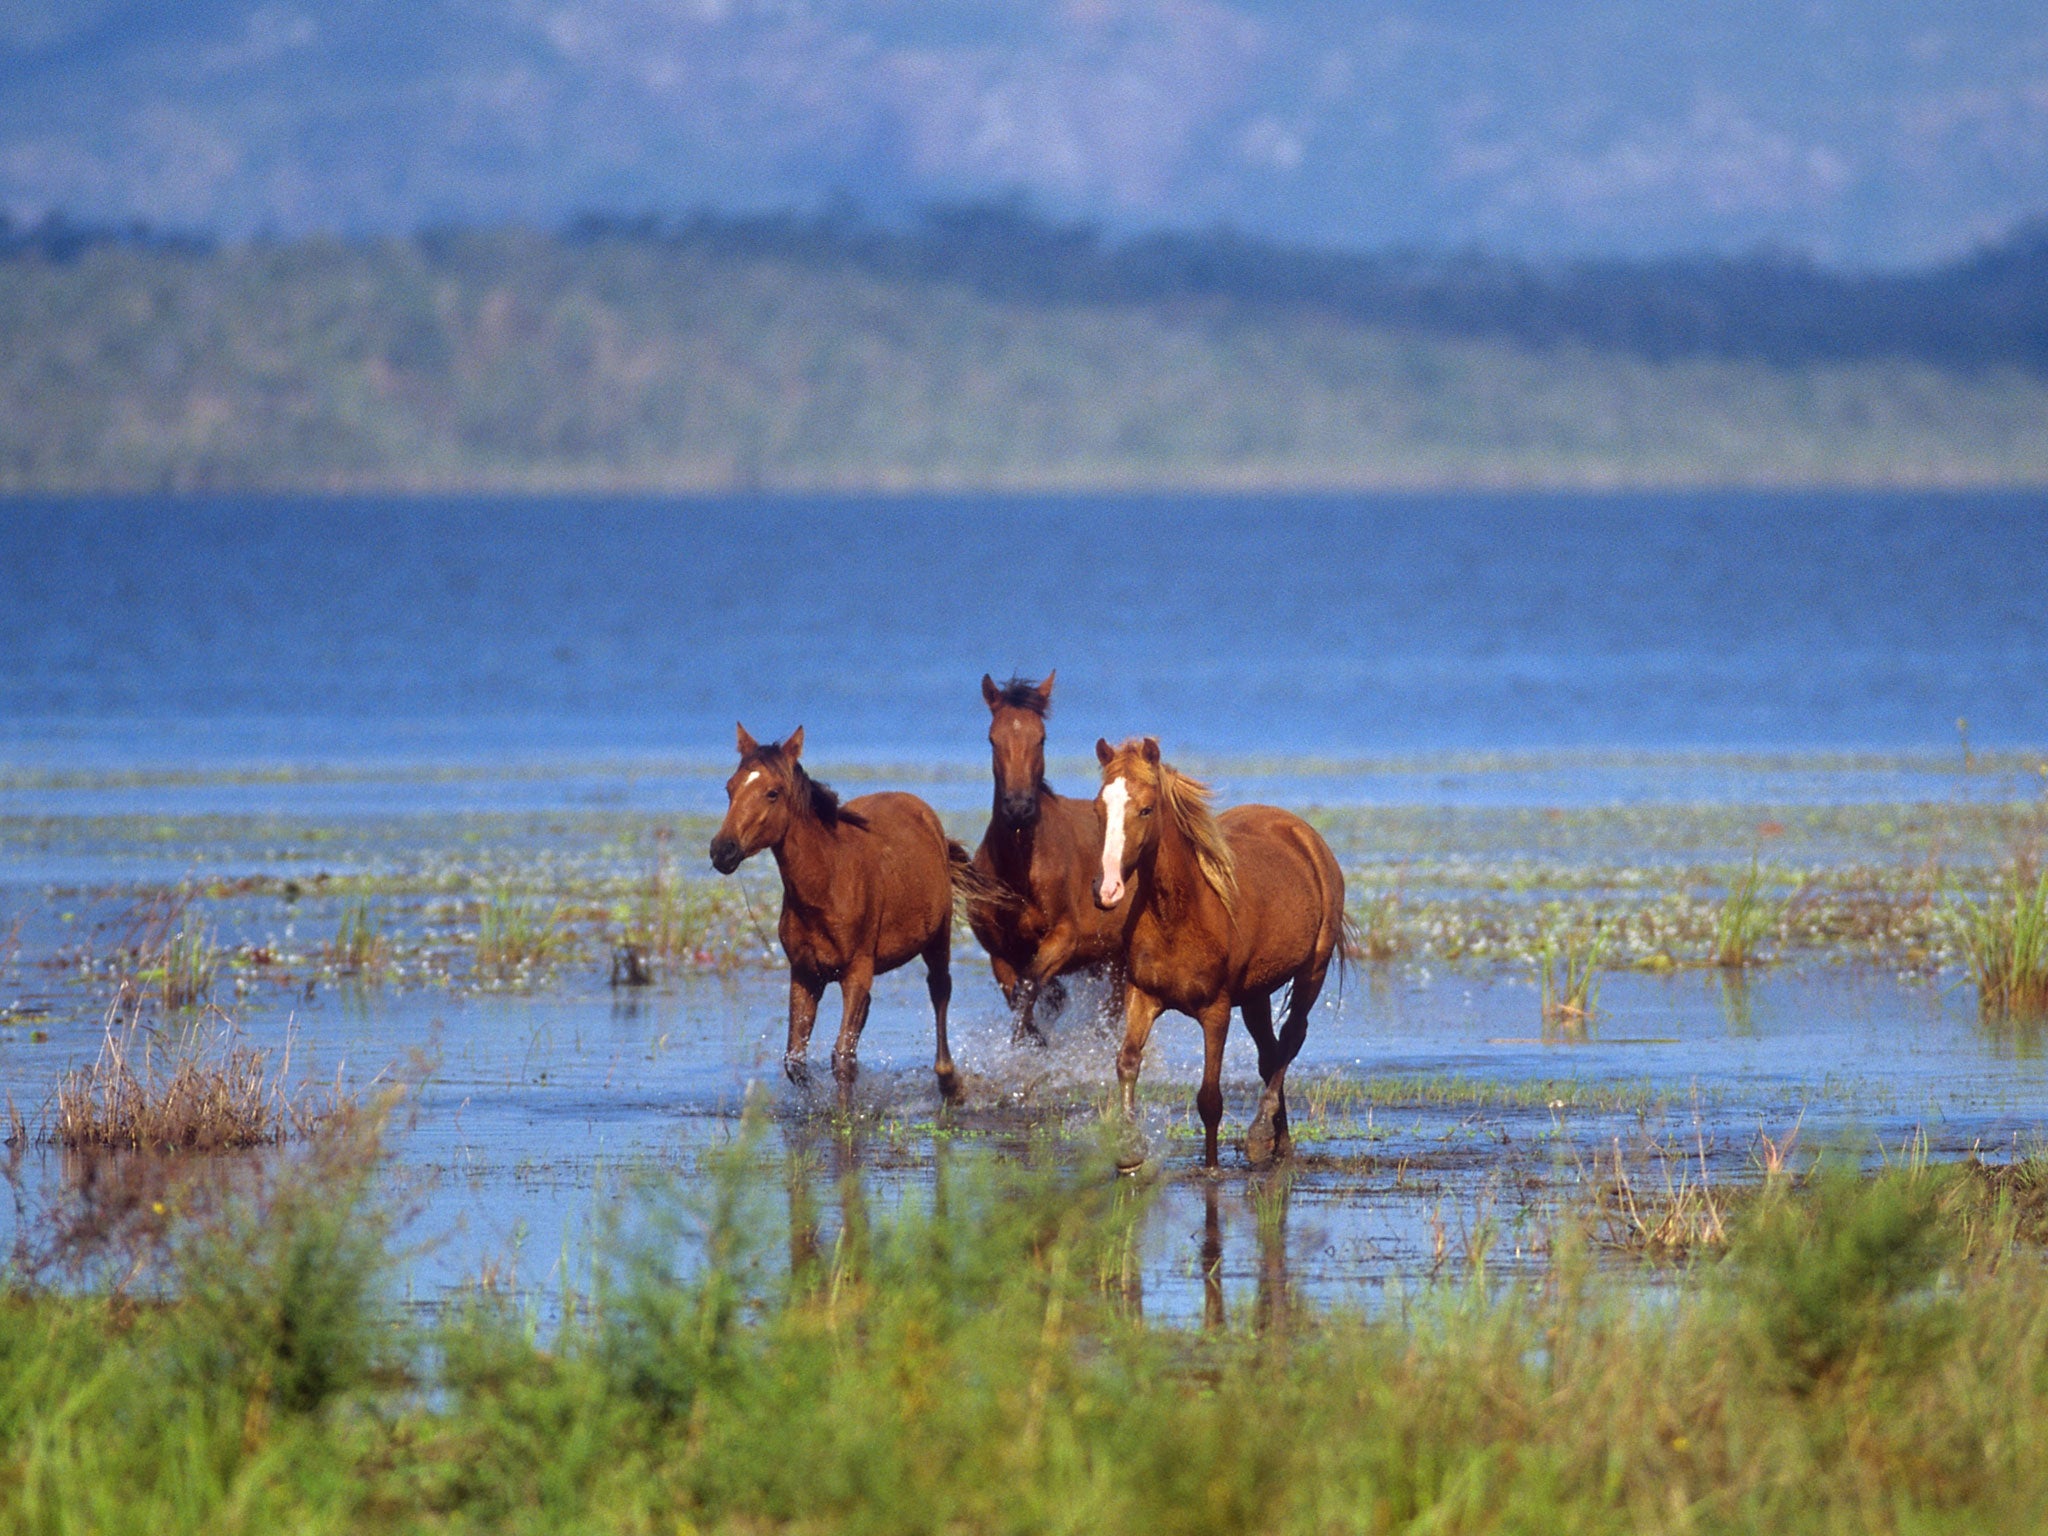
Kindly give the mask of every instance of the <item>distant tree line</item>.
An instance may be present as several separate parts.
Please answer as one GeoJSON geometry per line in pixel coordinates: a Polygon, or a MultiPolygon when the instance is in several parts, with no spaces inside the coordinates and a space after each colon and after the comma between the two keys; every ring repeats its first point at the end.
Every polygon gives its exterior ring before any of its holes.
{"type": "MultiPolygon", "coordinates": [[[[1966,258],[1928,269],[1895,273],[1834,270],[1792,253],[1536,263],[1482,252],[1338,252],[1277,243],[1226,229],[1109,238],[1094,225],[1055,221],[1013,200],[930,206],[904,224],[873,221],[844,201],[815,212],[580,217],[561,233],[569,248],[609,242],[664,246],[720,260],[775,260],[896,280],[953,283],[998,301],[1036,306],[1145,306],[1172,314],[1213,309],[1323,313],[1357,324],[1434,337],[1495,340],[1538,349],[1573,346],[1660,362],[1703,357],[1787,366],[1892,359],[1968,371],[2005,366],[2048,377],[2048,217],[2032,220],[1966,258]]],[[[0,214],[0,258],[65,263],[107,245],[200,257],[216,248],[207,236],[134,224],[91,224],[52,215],[25,225],[0,214]]],[[[448,228],[423,232],[410,241],[425,260],[457,260],[473,230],[448,228]]]]}
{"type": "MultiPolygon", "coordinates": [[[[1955,262],[1911,272],[1848,272],[1785,252],[1543,264],[1480,252],[1335,252],[1260,240],[1231,229],[1164,231],[1111,241],[1094,225],[1056,221],[1012,200],[931,206],[905,224],[871,221],[849,202],[811,213],[585,215],[562,231],[569,244],[622,240],[687,247],[711,256],[789,260],[901,279],[955,282],[987,297],[1040,305],[1205,305],[1319,311],[1357,324],[1550,348],[1575,345],[1663,362],[1691,356],[1753,360],[1779,366],[1901,357],[1953,370],[2010,366],[2048,374],[2048,216],[2018,226],[2002,241],[1955,262]]],[[[104,245],[203,255],[214,247],[208,236],[139,224],[81,223],[56,214],[25,224],[0,216],[0,257],[65,262],[104,245]]],[[[452,247],[466,231],[444,228],[415,238],[424,255],[452,247]]]]}
{"type": "Polygon", "coordinates": [[[1509,340],[1533,348],[1576,345],[1661,361],[1707,356],[1785,366],[1896,357],[1964,370],[2006,365],[2048,374],[2048,217],[2019,226],[2003,241],[1953,263],[1905,274],[1831,270],[1789,252],[1538,264],[1476,251],[1346,253],[1279,244],[1231,231],[1160,232],[1112,241],[1091,225],[1055,222],[1014,201],[933,206],[907,227],[875,224],[844,204],[813,215],[786,212],[741,216],[701,213],[679,219],[584,217],[569,228],[571,240],[626,239],[674,242],[719,254],[856,265],[881,276],[952,280],[993,298],[1039,304],[1181,305],[1210,303],[1329,311],[1350,321],[1436,335],[1509,340]]]}

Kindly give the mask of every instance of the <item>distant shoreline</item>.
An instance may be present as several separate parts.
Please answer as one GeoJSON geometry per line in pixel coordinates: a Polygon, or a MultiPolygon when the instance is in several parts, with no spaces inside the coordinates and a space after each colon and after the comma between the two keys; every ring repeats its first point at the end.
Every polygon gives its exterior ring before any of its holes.
{"type": "Polygon", "coordinates": [[[569,239],[513,232],[357,245],[317,241],[194,252],[111,245],[66,260],[0,259],[0,494],[958,494],[1821,490],[2029,490],[2048,487],[2048,376],[2016,358],[1963,365],[1915,355],[1809,356],[1790,362],[1696,351],[1667,356],[1579,340],[1464,334],[1302,302],[1256,301],[1222,293],[1150,300],[1013,294],[958,274],[880,270],[835,257],[630,238],[569,239]]]}

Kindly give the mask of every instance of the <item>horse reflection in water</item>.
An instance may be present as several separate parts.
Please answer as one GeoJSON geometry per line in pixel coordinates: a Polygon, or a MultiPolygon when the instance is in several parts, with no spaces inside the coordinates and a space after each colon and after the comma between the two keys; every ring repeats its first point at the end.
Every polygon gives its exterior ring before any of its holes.
{"type": "Polygon", "coordinates": [[[790,1278],[797,1287],[814,1289],[828,1282],[835,1271],[860,1269],[866,1262],[871,1230],[866,1196],[863,1143],[857,1121],[816,1134],[804,1126],[784,1130],[789,1237],[788,1256],[790,1278]],[[824,1239],[824,1219],[814,1182],[822,1174],[828,1174],[838,1216],[837,1231],[829,1247],[824,1239]]]}
{"type": "MultiPolygon", "coordinates": [[[[1252,1190],[1251,1197],[1257,1237],[1258,1261],[1252,1318],[1253,1330],[1262,1333],[1286,1333],[1296,1310],[1288,1262],[1287,1219],[1291,1180],[1280,1180],[1252,1190]]],[[[1204,1293],[1203,1326],[1210,1331],[1224,1331],[1228,1323],[1224,1276],[1225,1247],[1219,1184],[1212,1179],[1204,1185],[1204,1224],[1198,1253],[1204,1293]]]]}

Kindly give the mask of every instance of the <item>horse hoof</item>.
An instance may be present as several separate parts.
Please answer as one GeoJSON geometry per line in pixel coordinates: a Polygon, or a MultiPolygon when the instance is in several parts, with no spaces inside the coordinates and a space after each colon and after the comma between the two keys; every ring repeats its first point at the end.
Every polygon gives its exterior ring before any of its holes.
{"type": "Polygon", "coordinates": [[[1256,1168],[1268,1167],[1274,1160],[1278,1149],[1278,1140],[1275,1136],[1270,1118],[1262,1115],[1253,1122],[1246,1135],[1245,1150],[1248,1161],[1256,1168]]]}
{"type": "Polygon", "coordinates": [[[800,1055],[791,1054],[783,1057],[783,1069],[786,1079],[797,1087],[808,1089],[811,1084],[811,1077],[807,1059],[800,1055]]]}
{"type": "Polygon", "coordinates": [[[957,1073],[952,1063],[948,1062],[936,1067],[935,1072],[941,1097],[946,1103],[958,1103],[961,1097],[961,1089],[957,1073]]]}
{"type": "Polygon", "coordinates": [[[1148,1158],[1148,1146],[1142,1134],[1133,1128],[1120,1138],[1113,1155],[1114,1167],[1119,1174],[1134,1173],[1143,1167],[1148,1158]]]}
{"type": "Polygon", "coordinates": [[[1012,1047],[1028,1046],[1039,1049],[1045,1049],[1048,1044],[1046,1036],[1034,1026],[1021,1025],[1013,1032],[1012,1047]]]}

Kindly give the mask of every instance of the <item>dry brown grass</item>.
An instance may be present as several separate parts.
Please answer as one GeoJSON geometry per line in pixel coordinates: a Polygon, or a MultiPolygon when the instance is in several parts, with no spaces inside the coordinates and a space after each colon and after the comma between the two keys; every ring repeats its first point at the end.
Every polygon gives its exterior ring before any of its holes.
{"type": "Polygon", "coordinates": [[[109,1013],[101,1048],[93,1064],[68,1071],[58,1082],[47,1139],[66,1148],[144,1151],[207,1152],[276,1144],[305,1118],[306,1108],[288,1090],[289,1048],[273,1068],[271,1052],[234,1043],[224,1032],[207,1039],[195,1028],[171,1041],[142,1026],[134,1008],[123,1021],[118,1003],[109,1013]]]}

